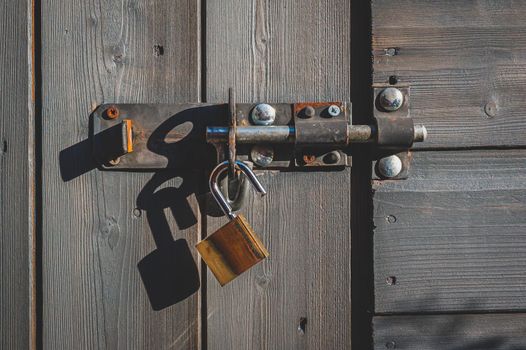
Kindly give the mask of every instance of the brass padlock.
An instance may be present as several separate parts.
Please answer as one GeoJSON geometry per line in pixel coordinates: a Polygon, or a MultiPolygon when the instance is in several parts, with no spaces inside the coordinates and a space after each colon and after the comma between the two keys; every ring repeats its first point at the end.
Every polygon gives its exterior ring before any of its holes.
{"type": "MultiPolygon", "coordinates": [[[[227,170],[229,163],[227,161],[220,164],[212,171],[209,182],[210,189],[214,198],[218,203],[224,213],[229,217],[230,221],[208,237],[197,244],[196,247],[205,262],[221,285],[223,286],[245,271],[264,259],[270,255],[243,215],[236,215],[228,202],[223,196],[218,185],[218,178],[223,172],[227,170]]],[[[236,167],[241,170],[250,181],[258,192],[265,196],[266,191],[250,168],[242,162],[236,160],[236,167]]]]}

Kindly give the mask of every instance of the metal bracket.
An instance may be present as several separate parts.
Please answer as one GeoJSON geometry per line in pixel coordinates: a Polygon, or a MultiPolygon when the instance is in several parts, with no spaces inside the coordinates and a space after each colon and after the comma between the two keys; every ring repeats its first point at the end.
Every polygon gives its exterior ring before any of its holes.
{"type": "Polygon", "coordinates": [[[181,169],[203,169],[213,162],[228,160],[252,161],[255,169],[287,170],[316,167],[342,168],[351,165],[350,146],[354,143],[375,142],[380,155],[408,149],[412,143],[425,140],[425,127],[415,126],[409,115],[409,88],[397,88],[403,97],[399,106],[389,105],[400,101],[379,100],[385,97],[385,87],[375,87],[375,101],[379,101],[375,113],[376,125],[352,125],[351,104],[344,102],[322,102],[255,104],[236,103],[232,91],[228,104],[124,104],[100,106],[92,113],[94,158],[106,169],[122,170],[145,169],[154,170],[170,168],[181,169]]]}
{"type": "Polygon", "coordinates": [[[374,113],[374,117],[377,123],[378,132],[377,139],[377,146],[373,153],[373,159],[374,179],[391,179],[395,180],[404,179],[408,177],[412,160],[412,155],[409,149],[413,143],[414,139],[425,140],[427,136],[427,130],[424,126],[419,127],[414,125],[410,113],[410,88],[406,86],[374,85],[374,98],[375,104],[374,113]]]}

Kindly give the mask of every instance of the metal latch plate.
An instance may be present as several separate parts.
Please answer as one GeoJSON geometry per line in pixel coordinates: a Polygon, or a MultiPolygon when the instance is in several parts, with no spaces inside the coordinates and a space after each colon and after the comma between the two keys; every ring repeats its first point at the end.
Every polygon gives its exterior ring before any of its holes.
{"type": "MultiPolygon", "coordinates": [[[[224,145],[216,144],[216,149],[206,142],[206,127],[213,125],[229,125],[229,104],[184,103],[186,104],[108,104],[99,106],[92,114],[93,130],[93,151],[95,159],[103,167],[113,170],[201,169],[209,164],[224,160],[224,145]],[[123,152],[123,145],[115,141],[124,120],[132,122],[133,153],[123,152]],[[110,109],[116,113],[107,114],[110,109]]],[[[300,124],[306,126],[310,123],[321,134],[325,125],[328,129],[328,133],[333,132],[330,125],[351,123],[350,105],[343,102],[315,102],[313,103],[277,103],[272,105],[276,110],[276,119],[273,126],[294,126],[300,124]],[[327,107],[336,104],[341,108],[341,115],[328,119],[324,114],[327,107]],[[315,115],[308,119],[301,116],[303,108],[309,104],[315,111],[315,115]]],[[[297,167],[345,167],[351,164],[351,157],[344,152],[340,146],[318,144],[314,147],[300,140],[292,143],[273,144],[274,158],[272,164],[264,169],[287,169],[297,167]],[[329,160],[327,156],[337,154],[329,160]]],[[[257,104],[236,104],[236,113],[237,127],[251,126],[250,113],[257,104]]],[[[237,159],[244,161],[251,161],[251,149],[255,144],[237,143],[237,159]]],[[[261,168],[256,163],[254,169],[261,168]]],[[[311,138],[317,135],[307,135],[311,138]]]]}

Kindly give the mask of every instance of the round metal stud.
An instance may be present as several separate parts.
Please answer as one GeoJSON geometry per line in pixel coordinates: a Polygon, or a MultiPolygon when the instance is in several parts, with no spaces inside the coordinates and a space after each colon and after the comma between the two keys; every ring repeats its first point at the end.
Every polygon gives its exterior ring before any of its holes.
{"type": "Polygon", "coordinates": [[[395,177],[401,173],[402,169],[402,162],[399,157],[395,155],[392,155],[387,157],[381,158],[377,163],[377,170],[381,176],[387,178],[391,178],[395,177]]]}
{"type": "Polygon", "coordinates": [[[309,118],[314,117],[316,112],[314,108],[312,106],[308,106],[304,108],[304,113],[305,117],[309,118]]]}
{"type": "Polygon", "coordinates": [[[274,152],[273,148],[269,146],[255,145],[251,150],[251,158],[253,162],[257,165],[262,167],[266,167],[270,165],[272,163],[274,156],[274,152]]]}
{"type": "Polygon", "coordinates": [[[336,116],[340,115],[341,111],[340,107],[336,105],[330,105],[327,110],[328,114],[332,117],[338,117],[336,116]]]}
{"type": "Polygon", "coordinates": [[[386,111],[390,112],[398,110],[402,106],[404,101],[404,97],[402,92],[398,89],[393,87],[388,87],[381,91],[378,97],[380,107],[386,111]]]}
{"type": "Polygon", "coordinates": [[[276,116],[276,112],[275,108],[268,104],[262,103],[255,106],[251,113],[252,122],[257,125],[266,126],[271,125],[274,123],[276,116]]]}
{"type": "Polygon", "coordinates": [[[333,151],[331,152],[326,154],[323,158],[323,162],[330,165],[339,163],[341,159],[340,153],[337,151],[333,151]]]}

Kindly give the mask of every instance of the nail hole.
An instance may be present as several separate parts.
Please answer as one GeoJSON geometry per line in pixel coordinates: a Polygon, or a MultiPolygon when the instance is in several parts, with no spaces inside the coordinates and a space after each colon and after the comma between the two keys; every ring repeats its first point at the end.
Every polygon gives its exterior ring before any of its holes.
{"type": "Polygon", "coordinates": [[[385,55],[388,56],[394,56],[398,54],[399,53],[399,49],[397,48],[388,48],[383,51],[385,51],[385,55]]]}
{"type": "Polygon", "coordinates": [[[395,285],[396,283],[396,277],[394,276],[390,276],[386,277],[386,284],[389,285],[395,285]]]}
{"type": "Polygon", "coordinates": [[[394,223],[398,220],[397,219],[394,215],[389,215],[386,217],[386,221],[389,223],[394,223]]]}
{"type": "Polygon", "coordinates": [[[164,55],[164,47],[161,45],[154,45],[154,55],[155,57],[159,57],[164,55]]]}
{"type": "Polygon", "coordinates": [[[392,85],[396,85],[398,83],[399,79],[396,75],[393,75],[389,77],[389,84],[392,85]]]}
{"type": "Polygon", "coordinates": [[[137,208],[136,207],[133,211],[133,216],[137,218],[141,217],[142,213],[141,209],[137,208]]]}
{"type": "Polygon", "coordinates": [[[396,343],[394,341],[390,341],[386,343],[385,347],[388,349],[395,349],[396,347],[396,343]]]}
{"type": "Polygon", "coordinates": [[[301,335],[305,334],[306,330],[307,318],[303,317],[301,317],[299,323],[298,327],[298,331],[301,335]]]}

